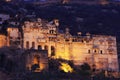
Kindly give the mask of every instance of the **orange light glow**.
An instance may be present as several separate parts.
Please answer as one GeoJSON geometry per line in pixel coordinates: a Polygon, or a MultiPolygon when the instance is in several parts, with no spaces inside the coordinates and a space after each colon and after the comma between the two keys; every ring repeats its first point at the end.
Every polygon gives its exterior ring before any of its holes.
{"type": "Polygon", "coordinates": [[[34,64],[38,64],[38,62],[37,58],[34,58],[33,61],[34,64]]]}
{"type": "Polygon", "coordinates": [[[45,65],[41,63],[40,66],[40,70],[41,70],[45,69],[45,65]]]}

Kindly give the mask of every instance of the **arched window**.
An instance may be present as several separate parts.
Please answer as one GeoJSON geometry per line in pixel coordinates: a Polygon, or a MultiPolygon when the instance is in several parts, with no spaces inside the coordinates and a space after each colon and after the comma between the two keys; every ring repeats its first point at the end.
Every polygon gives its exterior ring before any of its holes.
{"type": "Polygon", "coordinates": [[[53,34],[54,32],[54,30],[50,30],[50,34],[53,34]]]}
{"type": "Polygon", "coordinates": [[[48,46],[46,44],[44,47],[45,50],[48,50],[48,46]]]}
{"type": "Polygon", "coordinates": [[[51,46],[51,56],[55,56],[55,50],[54,46],[51,46]]]}
{"type": "Polygon", "coordinates": [[[97,50],[94,50],[94,53],[97,53],[97,50]]]}
{"type": "Polygon", "coordinates": [[[29,41],[26,41],[26,48],[29,49],[29,41]]]}
{"type": "Polygon", "coordinates": [[[35,42],[32,42],[32,48],[35,49],[35,42]]]}
{"type": "Polygon", "coordinates": [[[32,64],[39,64],[40,60],[40,59],[39,55],[35,55],[33,61],[34,63],[32,64]]]}
{"type": "Polygon", "coordinates": [[[103,54],[103,52],[104,51],[100,50],[100,54],[103,54]]]}
{"type": "Polygon", "coordinates": [[[38,45],[38,50],[42,50],[42,46],[40,45],[38,45]]]}
{"type": "Polygon", "coordinates": [[[88,54],[89,53],[92,51],[88,50],[88,54]]]}

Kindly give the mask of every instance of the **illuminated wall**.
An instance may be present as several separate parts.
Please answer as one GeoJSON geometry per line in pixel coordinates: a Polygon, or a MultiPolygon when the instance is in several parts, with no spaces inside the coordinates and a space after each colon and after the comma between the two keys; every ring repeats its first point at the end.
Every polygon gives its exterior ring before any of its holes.
{"type": "Polygon", "coordinates": [[[5,35],[0,34],[0,48],[4,46],[7,46],[7,40],[6,42],[7,38],[5,35]]]}
{"type": "Polygon", "coordinates": [[[18,28],[14,27],[8,27],[7,30],[8,35],[7,38],[7,45],[10,46],[15,46],[21,48],[22,46],[22,38],[21,33],[18,28]]]}
{"type": "Polygon", "coordinates": [[[29,70],[36,72],[41,72],[43,70],[47,70],[48,68],[48,56],[47,51],[42,51],[44,50],[38,51],[33,51],[35,50],[31,51],[30,50],[30,54],[29,52],[24,54],[27,54],[26,61],[26,68],[29,70]]]}
{"type": "Polygon", "coordinates": [[[24,46],[22,46],[26,49],[35,48],[33,49],[48,50],[48,56],[54,58],[62,58],[67,60],[71,60],[73,61],[75,65],[79,65],[84,63],[85,62],[89,63],[91,66],[94,65],[95,65],[96,69],[102,69],[106,70],[107,69],[115,71],[118,71],[118,65],[117,50],[116,41],[116,37],[112,36],[98,35],[91,35],[86,34],[86,36],[81,36],[81,35],[74,37],[76,36],[72,36],[69,32],[69,29],[66,29],[65,33],[59,33],[56,25],[50,23],[53,23],[51,22],[47,22],[46,25],[42,26],[43,24],[41,20],[40,20],[39,25],[36,24],[38,24],[38,22],[28,22],[23,26],[24,38],[24,46]],[[35,26],[34,25],[38,25],[35,26]]]}

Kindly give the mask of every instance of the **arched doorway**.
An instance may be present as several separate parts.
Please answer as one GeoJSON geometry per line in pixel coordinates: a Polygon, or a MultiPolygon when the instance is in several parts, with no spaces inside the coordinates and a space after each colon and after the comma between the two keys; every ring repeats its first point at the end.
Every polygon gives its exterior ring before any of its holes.
{"type": "Polygon", "coordinates": [[[32,64],[39,64],[40,60],[40,56],[39,55],[35,55],[33,61],[34,63],[32,64]]]}
{"type": "Polygon", "coordinates": [[[33,62],[31,66],[31,70],[36,72],[39,71],[40,71],[40,56],[38,55],[34,55],[33,58],[33,62]]]}
{"type": "Polygon", "coordinates": [[[32,48],[35,49],[35,42],[32,42],[32,48]]]}
{"type": "Polygon", "coordinates": [[[38,50],[42,50],[42,46],[40,45],[38,45],[38,50]]]}
{"type": "Polygon", "coordinates": [[[45,50],[48,50],[48,46],[46,44],[44,47],[45,50]]]}
{"type": "Polygon", "coordinates": [[[26,49],[29,49],[29,41],[26,41],[26,49]]]}
{"type": "Polygon", "coordinates": [[[53,46],[51,46],[51,56],[55,56],[55,47],[53,46]]]}

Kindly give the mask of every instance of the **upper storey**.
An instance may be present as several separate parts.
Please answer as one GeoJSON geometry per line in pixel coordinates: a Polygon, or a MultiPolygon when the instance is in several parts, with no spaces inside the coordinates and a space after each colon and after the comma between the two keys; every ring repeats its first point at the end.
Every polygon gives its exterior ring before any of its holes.
{"type": "Polygon", "coordinates": [[[50,22],[43,20],[42,21],[39,17],[37,20],[32,22],[30,21],[25,21],[23,27],[22,26],[23,30],[24,33],[34,32],[38,32],[46,34],[57,34],[58,30],[57,32],[57,28],[59,25],[59,21],[56,19],[50,22]]]}
{"type": "Polygon", "coordinates": [[[22,25],[24,37],[29,37],[27,36],[31,37],[30,36],[36,37],[35,36],[38,38],[41,37],[45,37],[49,38],[50,41],[60,41],[64,42],[62,41],[69,42],[74,42],[87,43],[85,44],[89,43],[89,44],[94,42],[94,44],[98,44],[97,45],[102,43],[107,44],[105,43],[110,43],[110,38],[111,40],[115,45],[116,43],[116,37],[111,36],[99,35],[92,35],[88,33],[85,34],[87,35],[82,35],[81,31],[80,33],[79,31],[77,36],[72,36],[69,32],[69,28],[66,28],[64,33],[59,32],[59,20],[55,19],[54,20],[49,22],[45,20],[43,20],[39,18],[37,20],[32,22],[30,21],[26,21],[23,26],[22,25]]]}

